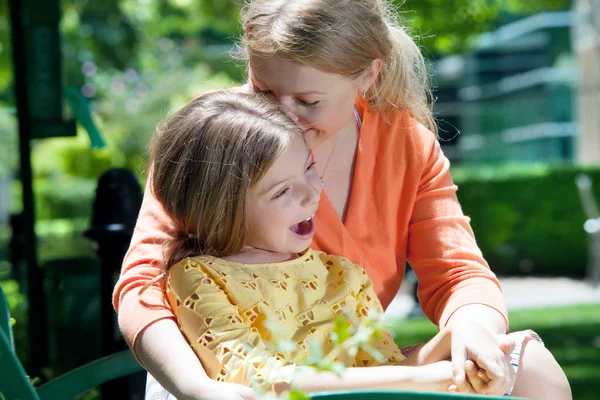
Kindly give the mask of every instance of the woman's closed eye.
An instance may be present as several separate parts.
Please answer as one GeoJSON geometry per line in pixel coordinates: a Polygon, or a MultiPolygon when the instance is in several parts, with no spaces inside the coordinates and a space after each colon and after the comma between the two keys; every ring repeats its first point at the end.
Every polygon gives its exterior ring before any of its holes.
{"type": "Polygon", "coordinates": [[[299,104],[304,107],[311,108],[316,107],[320,102],[319,100],[312,102],[307,102],[301,99],[296,99],[295,101],[299,104]]]}
{"type": "Polygon", "coordinates": [[[269,95],[273,93],[269,90],[262,88],[258,87],[255,85],[253,85],[253,89],[254,93],[260,94],[264,94],[269,95]]]}

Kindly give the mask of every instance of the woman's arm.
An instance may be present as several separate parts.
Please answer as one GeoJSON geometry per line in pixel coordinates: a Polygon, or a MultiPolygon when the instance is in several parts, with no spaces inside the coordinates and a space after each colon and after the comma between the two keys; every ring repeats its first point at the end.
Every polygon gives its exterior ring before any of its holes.
{"type": "Polygon", "coordinates": [[[420,182],[411,214],[407,247],[407,257],[419,281],[419,298],[425,314],[435,323],[442,327],[446,326],[451,316],[466,305],[477,304],[491,309],[504,318],[504,332],[507,326],[506,310],[499,283],[495,275],[490,269],[476,243],[469,219],[463,213],[456,195],[457,188],[452,179],[448,162],[434,136],[421,125],[415,124],[415,129],[411,132],[415,137],[415,150],[423,153],[420,182]]]}
{"type": "Polygon", "coordinates": [[[469,329],[458,330],[452,337],[451,353],[456,382],[459,388],[465,383],[465,364],[468,359],[475,361],[478,367],[486,370],[488,377],[498,384],[498,388],[506,386],[511,374],[510,364],[506,362],[505,351],[509,346],[502,345],[493,334],[507,332],[508,320],[499,282],[484,259],[477,245],[467,217],[463,213],[456,195],[456,188],[450,175],[449,164],[434,136],[419,124],[412,133],[421,141],[419,145],[423,150],[423,164],[420,182],[410,222],[408,245],[408,259],[419,279],[419,296],[425,314],[441,328],[447,326],[459,328],[463,325],[469,329]]]}
{"type": "Polygon", "coordinates": [[[172,311],[164,295],[161,281],[157,281],[143,291],[139,290],[165,271],[162,268],[163,246],[166,241],[172,238],[173,223],[155,197],[151,189],[150,175],[146,187],[142,204],[129,249],[124,259],[120,276],[113,293],[113,305],[118,314],[119,326],[124,338],[137,356],[137,341],[141,333],[149,326],[155,322],[166,318],[175,319],[172,311]]]}

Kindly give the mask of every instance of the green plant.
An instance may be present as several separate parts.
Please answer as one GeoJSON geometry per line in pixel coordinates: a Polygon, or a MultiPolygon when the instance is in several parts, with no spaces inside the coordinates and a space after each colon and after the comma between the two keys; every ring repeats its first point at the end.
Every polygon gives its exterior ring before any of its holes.
{"type": "MultiPolygon", "coordinates": [[[[320,345],[315,342],[309,342],[310,354],[296,370],[295,375],[299,375],[305,372],[307,366],[310,370],[331,372],[339,376],[346,367],[342,362],[338,361],[341,355],[347,355],[353,357],[362,349],[381,362],[385,361],[380,352],[371,345],[374,340],[381,339],[384,332],[394,333],[398,325],[383,313],[371,312],[360,321],[349,309],[345,314],[334,318],[334,330],[330,335],[334,347],[328,353],[324,353],[320,345]]],[[[259,394],[261,399],[266,400],[276,399],[283,400],[309,400],[309,396],[301,390],[292,386],[290,390],[278,395],[264,388],[269,388],[278,383],[277,375],[266,382],[260,383],[252,380],[252,387],[259,394]]],[[[268,321],[269,328],[274,336],[274,346],[277,351],[288,356],[297,349],[297,345],[281,332],[276,321],[268,321]]],[[[269,358],[269,353],[264,355],[269,358]]]]}

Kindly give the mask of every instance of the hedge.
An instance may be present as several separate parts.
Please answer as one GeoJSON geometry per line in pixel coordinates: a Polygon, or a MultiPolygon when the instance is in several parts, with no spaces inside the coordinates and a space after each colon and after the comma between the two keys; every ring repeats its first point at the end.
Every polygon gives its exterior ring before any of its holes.
{"type": "MultiPolygon", "coordinates": [[[[471,224],[480,247],[493,270],[500,275],[513,275],[532,274],[540,276],[561,276],[584,277],[587,265],[587,238],[582,226],[586,219],[575,183],[575,177],[584,171],[597,184],[593,186],[596,198],[600,199],[600,168],[581,169],[573,168],[551,168],[547,166],[521,166],[508,168],[453,168],[453,174],[459,187],[458,196],[464,211],[471,219],[471,224]]],[[[81,233],[88,227],[91,204],[93,200],[96,182],[88,179],[67,180],[51,179],[38,183],[36,196],[40,252],[43,259],[60,258],[62,252],[71,256],[90,255],[90,245],[81,233]]],[[[0,234],[0,243],[8,240],[9,232],[5,229],[0,234]]],[[[0,249],[0,259],[6,259],[5,249],[0,249]]]]}
{"type": "Polygon", "coordinates": [[[583,225],[586,219],[575,182],[576,175],[586,173],[596,184],[593,188],[596,198],[600,199],[600,168],[580,169],[572,168],[532,168],[529,172],[484,178],[482,173],[477,176],[461,176],[461,172],[454,175],[459,188],[458,194],[464,213],[471,218],[471,224],[480,247],[491,268],[499,275],[513,275],[532,274],[538,276],[561,276],[584,277],[586,272],[588,256],[587,234],[583,231],[583,225]]]}

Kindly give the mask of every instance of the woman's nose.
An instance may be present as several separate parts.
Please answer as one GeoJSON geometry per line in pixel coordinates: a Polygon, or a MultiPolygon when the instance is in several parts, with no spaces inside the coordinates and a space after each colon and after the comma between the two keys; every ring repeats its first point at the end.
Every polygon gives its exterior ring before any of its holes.
{"type": "Polygon", "coordinates": [[[297,114],[292,106],[285,101],[279,98],[277,100],[281,105],[284,112],[294,123],[298,124],[299,120],[298,114],[297,114]]]}

